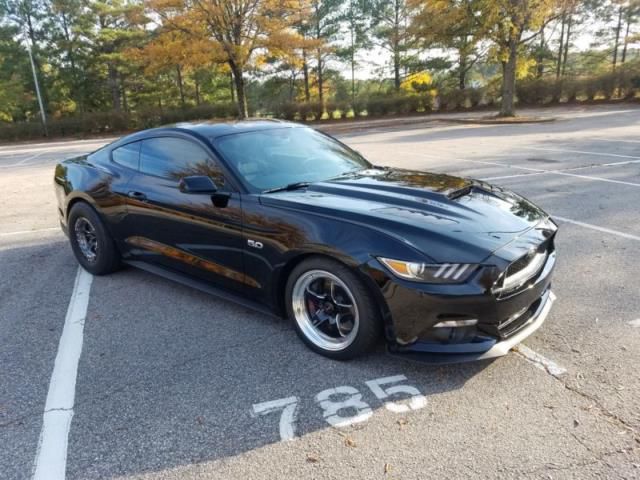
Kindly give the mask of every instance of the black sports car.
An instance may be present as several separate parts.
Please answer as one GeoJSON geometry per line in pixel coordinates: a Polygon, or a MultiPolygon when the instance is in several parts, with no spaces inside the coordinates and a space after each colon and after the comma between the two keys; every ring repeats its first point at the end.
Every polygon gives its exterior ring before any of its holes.
{"type": "Polygon", "coordinates": [[[482,182],[447,175],[374,166],[356,152],[327,135],[293,123],[266,120],[215,124],[184,124],[144,131],[124,137],[93,153],[61,162],[55,169],[55,184],[60,222],[82,267],[96,275],[107,274],[127,263],[195,287],[292,320],[298,334],[312,350],[335,359],[349,359],[372,349],[383,335],[391,352],[434,361],[463,361],[501,356],[543,324],[554,298],[549,288],[555,261],[554,237],[558,228],[545,213],[520,196],[482,182]]]}

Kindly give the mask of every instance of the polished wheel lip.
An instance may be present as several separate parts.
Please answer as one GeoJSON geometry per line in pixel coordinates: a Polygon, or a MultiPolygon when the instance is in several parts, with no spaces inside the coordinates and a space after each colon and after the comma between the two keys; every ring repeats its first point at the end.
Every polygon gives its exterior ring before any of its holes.
{"type": "Polygon", "coordinates": [[[95,228],[91,222],[85,217],[79,217],[74,224],[74,230],[77,244],[83,256],[88,262],[93,263],[97,260],[99,250],[97,236],[95,228]]]}
{"type": "MultiPolygon", "coordinates": [[[[353,295],[345,283],[337,276],[324,270],[314,269],[303,273],[296,281],[293,287],[291,299],[293,312],[296,323],[306,338],[316,346],[324,350],[336,352],[344,350],[352,344],[356,337],[359,329],[359,316],[357,304],[353,295]],[[307,304],[307,294],[315,295],[308,290],[311,284],[320,279],[331,281],[331,292],[333,292],[336,286],[342,290],[348,295],[351,304],[344,303],[344,298],[342,302],[332,301],[335,306],[352,309],[353,326],[347,333],[334,337],[329,335],[319,329],[313,322],[307,304]]],[[[334,319],[337,328],[340,333],[339,312],[334,319]]],[[[331,293],[332,300],[336,297],[331,293]]]]}

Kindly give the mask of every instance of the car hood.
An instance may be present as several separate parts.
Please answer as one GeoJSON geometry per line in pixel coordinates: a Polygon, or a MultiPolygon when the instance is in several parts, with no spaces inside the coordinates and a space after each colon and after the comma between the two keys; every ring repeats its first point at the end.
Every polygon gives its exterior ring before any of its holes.
{"type": "Polygon", "coordinates": [[[330,181],[312,183],[306,189],[265,194],[260,198],[263,204],[329,216],[345,221],[354,222],[383,232],[411,245],[435,262],[481,262],[492,253],[532,228],[548,215],[520,196],[483,182],[441,174],[395,169],[371,169],[330,181]]]}

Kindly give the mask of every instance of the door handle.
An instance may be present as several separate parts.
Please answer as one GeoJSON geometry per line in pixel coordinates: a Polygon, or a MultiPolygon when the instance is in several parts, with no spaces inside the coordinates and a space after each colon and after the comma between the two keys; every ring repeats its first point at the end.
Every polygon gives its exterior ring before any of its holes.
{"type": "Polygon", "coordinates": [[[141,201],[146,201],[147,199],[146,195],[144,193],[136,191],[129,191],[128,193],[128,197],[141,201]]]}

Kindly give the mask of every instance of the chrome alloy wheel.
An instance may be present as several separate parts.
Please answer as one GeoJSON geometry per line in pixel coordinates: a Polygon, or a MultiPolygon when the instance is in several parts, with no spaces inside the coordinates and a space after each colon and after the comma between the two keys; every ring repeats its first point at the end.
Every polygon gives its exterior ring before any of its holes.
{"type": "Polygon", "coordinates": [[[88,219],[84,217],[79,217],[75,223],[74,228],[77,244],[82,254],[86,260],[92,263],[96,261],[98,253],[98,242],[95,228],[88,219]]]}
{"type": "Polygon", "coordinates": [[[302,274],[296,281],[292,291],[292,304],[295,320],[307,339],[319,348],[331,351],[341,351],[348,347],[354,340],[357,334],[359,325],[359,317],[356,302],[351,292],[344,282],[334,275],[324,270],[311,270],[302,274]]]}

